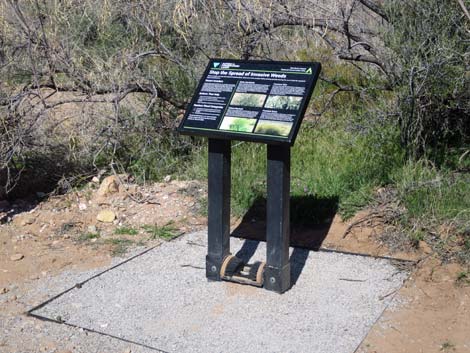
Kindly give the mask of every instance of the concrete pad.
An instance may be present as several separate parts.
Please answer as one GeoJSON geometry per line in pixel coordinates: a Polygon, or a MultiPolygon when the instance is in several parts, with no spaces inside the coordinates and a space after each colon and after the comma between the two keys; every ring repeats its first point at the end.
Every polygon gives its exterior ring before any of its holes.
{"type": "MultiPolygon", "coordinates": [[[[297,248],[291,250],[292,273],[295,284],[289,291],[281,295],[257,288],[224,282],[207,282],[205,275],[206,232],[192,234],[164,244],[75,288],[31,313],[145,345],[149,351],[153,349],[168,352],[319,352],[353,353],[372,326],[392,300],[394,292],[400,288],[408,273],[398,268],[389,260],[327,252],[311,252],[297,248]]],[[[253,260],[264,260],[266,245],[255,241],[231,238],[232,253],[240,251],[239,256],[253,260]]]]}

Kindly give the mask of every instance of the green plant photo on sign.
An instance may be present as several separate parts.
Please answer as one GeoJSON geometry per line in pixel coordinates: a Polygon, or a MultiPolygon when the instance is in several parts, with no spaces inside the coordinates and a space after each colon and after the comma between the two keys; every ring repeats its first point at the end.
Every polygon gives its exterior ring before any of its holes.
{"type": "Polygon", "coordinates": [[[255,125],[256,121],[255,119],[243,118],[226,116],[223,120],[220,127],[221,130],[226,130],[244,132],[252,132],[255,125]]]}
{"type": "Polygon", "coordinates": [[[303,97],[287,96],[269,96],[266,102],[265,107],[265,108],[276,109],[292,110],[296,110],[299,108],[302,98],[303,97]]]}
{"type": "Polygon", "coordinates": [[[282,136],[284,137],[288,136],[291,130],[293,123],[289,122],[273,121],[259,121],[257,126],[255,130],[255,133],[278,136],[282,136]]]}
{"type": "Polygon", "coordinates": [[[267,96],[263,94],[243,93],[235,93],[230,103],[230,105],[240,106],[255,107],[262,107],[266,97],[267,96]]]}

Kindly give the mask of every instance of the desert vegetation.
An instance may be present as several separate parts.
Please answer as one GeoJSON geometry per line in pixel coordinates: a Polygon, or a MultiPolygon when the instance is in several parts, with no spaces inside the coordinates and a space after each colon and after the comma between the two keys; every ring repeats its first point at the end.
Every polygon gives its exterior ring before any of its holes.
{"type": "MultiPolygon", "coordinates": [[[[206,173],[206,142],[201,139],[179,136],[175,130],[209,57],[322,62],[323,71],[293,150],[292,196],[308,196],[318,201],[308,215],[320,223],[327,207],[338,208],[345,218],[366,206],[377,208],[376,216],[388,225],[383,240],[406,248],[427,240],[444,257],[470,263],[470,18],[468,1],[413,0],[409,1],[338,0],[240,1],[193,1],[3,0],[0,5],[0,198],[14,198],[37,192],[66,193],[97,174],[130,173],[141,183],[173,174],[179,178],[205,179],[206,173]]],[[[238,142],[234,147],[234,162],[245,167],[233,169],[233,211],[240,215],[265,191],[265,146],[238,142]]]]}

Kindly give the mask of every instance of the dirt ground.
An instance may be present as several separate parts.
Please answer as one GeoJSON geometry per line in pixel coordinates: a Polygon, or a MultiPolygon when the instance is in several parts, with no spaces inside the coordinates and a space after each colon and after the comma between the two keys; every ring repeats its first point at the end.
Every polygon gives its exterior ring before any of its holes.
{"type": "Polygon", "coordinates": [[[427,244],[421,242],[418,250],[410,252],[391,252],[379,239],[380,227],[371,227],[367,225],[354,229],[344,237],[346,231],[351,223],[364,218],[367,212],[361,212],[346,224],[336,217],[322,246],[354,252],[364,253],[376,256],[388,256],[401,259],[415,261],[414,271],[397,295],[398,300],[404,304],[397,308],[388,309],[371,330],[359,349],[358,353],[417,353],[450,352],[466,353],[470,352],[470,281],[458,277],[464,270],[460,265],[453,263],[443,264],[438,257],[427,244]]]}
{"type": "MultiPolygon", "coordinates": [[[[25,282],[39,279],[72,269],[91,269],[109,264],[113,256],[125,255],[127,249],[139,245],[149,246],[179,235],[207,227],[204,214],[206,189],[205,185],[194,181],[173,181],[167,178],[166,182],[144,186],[137,186],[125,176],[113,176],[102,180],[95,180],[82,189],[60,196],[51,196],[40,202],[32,200],[18,200],[12,203],[0,201],[0,290],[1,316],[22,316],[26,309],[12,293],[25,282]]],[[[398,307],[387,309],[382,317],[374,326],[357,352],[363,353],[434,352],[470,352],[470,282],[459,277],[463,270],[458,264],[442,264],[429,246],[423,244],[414,252],[392,253],[379,239],[380,227],[370,227],[366,224],[355,228],[345,236],[348,226],[365,215],[366,211],[345,223],[337,215],[333,220],[323,244],[327,248],[379,256],[387,256],[414,261],[412,275],[398,293],[394,293],[402,304],[398,307]]],[[[232,227],[236,227],[239,221],[234,219],[232,227]]],[[[0,336],[0,349],[5,343],[0,336]]]]}

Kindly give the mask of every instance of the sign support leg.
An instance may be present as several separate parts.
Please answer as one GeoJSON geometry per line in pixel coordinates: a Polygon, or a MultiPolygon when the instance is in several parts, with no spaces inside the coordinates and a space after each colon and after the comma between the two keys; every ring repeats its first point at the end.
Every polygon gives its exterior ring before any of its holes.
{"type": "Polygon", "coordinates": [[[267,259],[264,277],[264,285],[266,289],[280,293],[285,292],[291,286],[289,255],[289,237],[290,227],[289,223],[290,201],[290,146],[267,145],[267,225],[266,229],[267,233],[266,237],[267,241],[267,259]]]}
{"type": "Polygon", "coordinates": [[[230,197],[231,175],[231,141],[227,140],[213,139],[209,139],[208,176],[208,253],[206,257],[206,277],[210,280],[216,281],[221,280],[220,269],[225,257],[229,255],[230,247],[230,197]]]}

